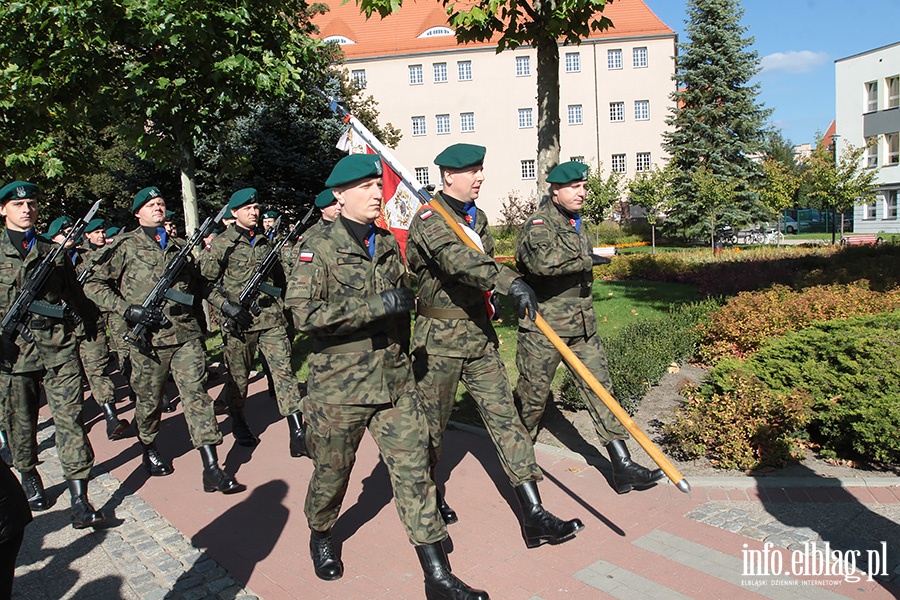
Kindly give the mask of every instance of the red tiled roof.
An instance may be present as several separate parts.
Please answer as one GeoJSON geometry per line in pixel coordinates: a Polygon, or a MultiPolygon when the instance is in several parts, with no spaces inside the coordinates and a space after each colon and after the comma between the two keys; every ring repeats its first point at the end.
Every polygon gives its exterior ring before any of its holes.
{"type": "MultiPolygon", "coordinates": [[[[383,19],[376,14],[367,20],[360,12],[354,0],[342,5],[341,0],[324,0],[331,10],[313,19],[320,29],[320,37],[343,36],[355,42],[341,46],[347,58],[372,57],[417,52],[454,49],[458,47],[455,36],[439,36],[419,38],[422,33],[432,27],[447,26],[448,15],[439,0],[407,0],[397,12],[383,19]]],[[[616,0],[606,6],[602,13],[613,22],[613,28],[600,32],[592,32],[590,39],[667,34],[674,34],[673,30],[666,25],[640,0],[616,0]]],[[[495,42],[470,43],[468,47],[495,46],[495,42]]]]}

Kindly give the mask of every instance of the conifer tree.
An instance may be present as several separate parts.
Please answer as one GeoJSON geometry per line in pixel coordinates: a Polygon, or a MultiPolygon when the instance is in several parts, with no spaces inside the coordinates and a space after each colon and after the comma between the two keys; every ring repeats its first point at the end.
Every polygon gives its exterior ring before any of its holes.
{"type": "Polygon", "coordinates": [[[745,223],[754,220],[761,213],[758,198],[753,189],[763,170],[750,157],[761,152],[765,138],[765,122],[771,111],[756,102],[760,84],[751,84],[750,80],[759,70],[759,55],[748,47],[754,42],[740,23],[743,12],[739,0],[689,0],[686,32],[690,40],[679,45],[676,66],[677,91],[673,93],[675,108],[666,122],[675,129],[665,134],[664,147],[670,155],[674,173],[673,184],[674,202],[665,224],[666,234],[685,239],[708,237],[711,222],[745,223]],[[696,193],[694,175],[702,166],[718,179],[735,183],[734,196],[718,208],[713,220],[696,193]]]}

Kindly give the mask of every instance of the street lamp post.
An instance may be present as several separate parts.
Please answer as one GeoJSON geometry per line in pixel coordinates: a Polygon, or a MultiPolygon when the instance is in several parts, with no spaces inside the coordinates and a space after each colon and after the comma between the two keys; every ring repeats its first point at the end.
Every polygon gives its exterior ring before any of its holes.
{"type": "MultiPolygon", "coordinates": [[[[835,188],[835,195],[832,213],[832,221],[831,225],[832,233],[832,245],[836,244],[836,209],[839,202],[838,191],[838,140],[841,136],[836,133],[831,135],[832,147],[834,155],[835,188]]],[[[842,214],[842,236],[843,234],[843,212],[842,214]]]]}

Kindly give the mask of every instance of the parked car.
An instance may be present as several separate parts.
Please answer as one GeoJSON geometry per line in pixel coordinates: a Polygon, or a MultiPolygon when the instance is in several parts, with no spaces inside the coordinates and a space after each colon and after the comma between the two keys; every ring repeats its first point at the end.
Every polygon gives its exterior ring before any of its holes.
{"type": "Polygon", "coordinates": [[[799,224],[796,220],[791,217],[787,216],[781,216],[781,232],[789,234],[795,234],[799,232],[800,228],[799,224]]]}

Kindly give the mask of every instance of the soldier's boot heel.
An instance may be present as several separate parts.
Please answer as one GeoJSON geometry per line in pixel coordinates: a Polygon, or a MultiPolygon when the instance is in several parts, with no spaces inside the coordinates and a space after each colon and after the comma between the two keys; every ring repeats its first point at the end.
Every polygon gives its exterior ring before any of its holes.
{"type": "Polygon", "coordinates": [[[623,440],[610,441],[606,446],[613,469],[613,483],[617,493],[622,494],[635,490],[645,490],[654,486],[666,476],[661,469],[651,470],[637,463],[633,462],[627,447],[623,440]]]}
{"type": "Polygon", "coordinates": [[[175,403],[171,401],[167,394],[164,393],[161,400],[161,411],[168,413],[175,412],[176,408],[175,403]]]}
{"type": "Polygon", "coordinates": [[[130,424],[128,420],[118,418],[114,402],[100,404],[106,423],[106,431],[108,439],[112,441],[122,439],[125,435],[130,424]]]}
{"type": "Polygon", "coordinates": [[[146,444],[141,443],[143,454],[142,464],[152,477],[161,477],[169,475],[173,473],[174,469],[173,465],[162,456],[153,442],[146,444]]]}
{"type": "Polygon", "coordinates": [[[564,521],[558,518],[542,507],[541,501],[536,482],[526,482],[515,487],[514,490],[522,512],[522,533],[527,548],[535,548],[544,543],[556,544],[564,542],[572,538],[576,533],[584,528],[583,522],[579,519],[564,521]]]}
{"type": "Polygon", "coordinates": [[[9,466],[13,466],[13,461],[9,444],[8,436],[6,432],[0,429],[0,458],[9,466]]]}
{"type": "Polygon", "coordinates": [[[42,480],[36,468],[29,471],[21,473],[22,486],[26,496],[29,505],[32,511],[43,511],[48,509],[50,505],[46,495],[42,480]]]}
{"type": "Polygon", "coordinates": [[[223,471],[219,465],[215,447],[210,445],[204,445],[199,448],[204,467],[202,476],[203,488],[205,492],[214,492],[218,491],[227,494],[237,493],[246,490],[246,486],[238,483],[235,478],[223,471]]]}
{"type": "Polygon", "coordinates": [[[343,574],[343,565],[334,548],[331,530],[322,532],[311,529],[310,544],[310,553],[316,576],[327,581],[333,581],[341,578],[343,574]]]}
{"type": "Polygon", "coordinates": [[[425,590],[426,600],[490,600],[487,592],[472,588],[452,574],[448,559],[441,542],[419,545],[415,546],[416,551],[425,576],[425,590]]]}
{"type": "Polygon", "coordinates": [[[95,510],[88,499],[87,494],[87,480],[67,480],[68,485],[71,497],[71,516],[72,526],[77,529],[81,529],[89,527],[96,527],[105,524],[106,520],[104,515],[99,511],[95,510]]]}
{"type": "Polygon", "coordinates": [[[437,490],[437,504],[438,510],[442,518],[446,525],[457,523],[459,519],[457,513],[449,506],[440,490],[437,490]]]}
{"type": "Polygon", "coordinates": [[[246,419],[243,409],[231,408],[228,411],[232,421],[232,433],[235,440],[238,445],[246,447],[255,447],[259,442],[258,438],[253,434],[246,419]]]}
{"type": "Polygon", "coordinates": [[[290,434],[290,440],[289,449],[291,457],[310,457],[307,444],[306,435],[306,425],[302,418],[302,414],[298,412],[287,416],[286,418],[288,423],[290,434]]]}

